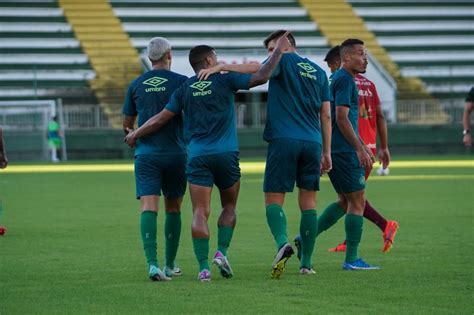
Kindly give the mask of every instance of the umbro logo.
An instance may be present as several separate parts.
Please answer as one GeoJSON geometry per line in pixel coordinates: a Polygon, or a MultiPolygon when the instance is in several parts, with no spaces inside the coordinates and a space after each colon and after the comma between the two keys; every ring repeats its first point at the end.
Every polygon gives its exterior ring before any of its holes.
{"type": "Polygon", "coordinates": [[[305,71],[303,71],[298,72],[300,75],[306,78],[308,78],[312,80],[316,80],[318,78],[310,73],[317,72],[317,71],[313,66],[308,63],[301,62],[301,63],[296,64],[305,71]]]}
{"type": "Polygon", "coordinates": [[[193,88],[200,91],[198,92],[192,92],[193,96],[203,96],[207,95],[212,94],[212,91],[210,90],[206,90],[212,83],[212,81],[198,81],[189,86],[192,88],[193,88]]]}
{"type": "Polygon", "coordinates": [[[144,84],[149,85],[155,87],[156,87],[168,81],[169,80],[164,78],[158,77],[153,77],[141,82],[144,84]]]}
{"type": "Polygon", "coordinates": [[[166,87],[158,87],[169,80],[168,79],[154,76],[156,77],[152,77],[142,82],[142,84],[152,86],[152,88],[147,88],[146,87],[145,92],[161,92],[166,90],[166,87]]]}
{"type": "Polygon", "coordinates": [[[307,72],[310,73],[318,71],[312,66],[308,63],[304,63],[303,62],[296,64],[307,72]]]}
{"type": "Polygon", "coordinates": [[[203,91],[212,84],[212,81],[198,81],[196,82],[189,87],[191,87],[198,90],[203,91]]]}

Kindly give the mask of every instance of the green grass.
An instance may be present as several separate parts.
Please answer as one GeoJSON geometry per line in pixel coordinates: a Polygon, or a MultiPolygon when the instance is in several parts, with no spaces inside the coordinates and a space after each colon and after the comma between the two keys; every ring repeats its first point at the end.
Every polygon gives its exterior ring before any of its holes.
{"type": "MultiPolygon", "coordinates": [[[[195,313],[324,313],[351,314],[410,313],[431,314],[435,313],[470,314],[474,313],[473,292],[473,206],[474,168],[391,168],[391,175],[460,175],[451,179],[409,179],[385,180],[375,176],[368,182],[367,197],[387,218],[399,220],[400,228],[393,250],[388,254],[381,253],[382,244],[381,233],[373,224],[365,221],[361,253],[364,259],[384,269],[371,272],[345,272],[341,270],[343,255],[326,251],[344,238],[342,221],[318,239],[314,262],[317,272],[315,276],[299,276],[297,260],[293,257],[288,263],[287,270],[280,280],[270,280],[270,265],[276,250],[264,216],[261,174],[244,174],[238,208],[238,223],[228,255],[236,276],[230,280],[221,278],[214,268],[212,283],[200,283],[196,280],[197,268],[191,245],[190,227],[191,213],[189,197],[185,196],[183,210],[183,229],[178,261],[185,274],[166,283],[152,283],[146,277],[146,269],[138,231],[138,202],[134,198],[134,180],[132,172],[30,173],[0,172],[0,194],[3,206],[0,224],[8,227],[7,235],[0,237],[0,314],[129,313],[163,313],[172,314],[195,313]]],[[[299,221],[295,193],[288,195],[285,208],[291,237],[298,232],[299,221]]],[[[329,181],[324,179],[318,199],[318,212],[336,198],[329,181]]],[[[210,219],[212,252],[216,245],[216,219],[220,210],[216,190],[213,197],[213,211],[210,219]]],[[[163,213],[159,213],[159,257],[163,261],[163,213]]]]}

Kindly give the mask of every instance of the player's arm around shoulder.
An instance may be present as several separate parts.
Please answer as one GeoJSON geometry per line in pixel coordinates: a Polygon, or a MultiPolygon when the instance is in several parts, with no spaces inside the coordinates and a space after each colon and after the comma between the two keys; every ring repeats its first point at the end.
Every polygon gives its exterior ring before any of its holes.
{"type": "Polygon", "coordinates": [[[205,69],[200,70],[198,74],[198,80],[208,80],[209,76],[216,73],[225,72],[236,72],[246,74],[253,74],[259,71],[262,65],[253,63],[247,64],[219,64],[213,67],[205,69]]]}
{"type": "Polygon", "coordinates": [[[253,74],[251,78],[250,77],[249,87],[257,86],[265,83],[269,80],[271,75],[273,71],[279,63],[284,51],[287,51],[291,44],[287,37],[290,32],[286,32],[285,34],[278,39],[275,48],[265,64],[259,69],[257,73],[253,74]]]}

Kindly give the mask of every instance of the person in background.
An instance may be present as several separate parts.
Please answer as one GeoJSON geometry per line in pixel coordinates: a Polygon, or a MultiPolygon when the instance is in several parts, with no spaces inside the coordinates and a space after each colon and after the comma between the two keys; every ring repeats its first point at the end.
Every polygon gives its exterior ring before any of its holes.
{"type": "Polygon", "coordinates": [[[474,87],[472,87],[465,100],[465,106],[463,116],[463,142],[466,147],[471,147],[472,143],[471,123],[471,119],[470,116],[474,106],[474,87]]]}
{"type": "Polygon", "coordinates": [[[48,124],[48,131],[47,135],[49,151],[50,151],[51,161],[56,163],[60,161],[58,157],[58,151],[61,147],[62,142],[61,139],[61,134],[57,116],[53,116],[51,120],[48,124]]]}

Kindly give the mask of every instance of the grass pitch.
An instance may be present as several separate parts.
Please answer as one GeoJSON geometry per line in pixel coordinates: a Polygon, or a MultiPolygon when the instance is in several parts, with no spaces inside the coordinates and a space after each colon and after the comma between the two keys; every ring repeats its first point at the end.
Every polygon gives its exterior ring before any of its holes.
{"type": "MultiPolygon", "coordinates": [[[[196,280],[198,270],[192,249],[190,232],[191,210],[188,194],[184,197],[182,237],[177,261],[185,275],[166,283],[154,283],[147,280],[146,267],[138,229],[138,202],[134,198],[134,178],[130,165],[72,163],[61,165],[12,165],[0,173],[0,196],[3,207],[0,223],[8,228],[7,234],[0,237],[0,314],[55,313],[150,313],[171,314],[194,313],[341,313],[346,314],[375,313],[437,313],[470,314],[474,313],[473,290],[473,212],[474,162],[467,157],[453,157],[441,162],[435,156],[421,160],[393,162],[390,176],[382,177],[373,174],[367,185],[367,197],[387,218],[397,220],[400,226],[393,249],[389,254],[383,254],[381,232],[368,221],[364,221],[364,233],[360,251],[363,258],[382,267],[381,271],[361,272],[345,272],[341,270],[344,254],[326,252],[344,238],[343,221],[319,237],[313,263],[318,274],[311,276],[299,276],[297,259],[293,257],[287,264],[287,270],[280,280],[270,280],[270,266],[276,250],[266,223],[263,204],[261,163],[241,164],[244,171],[238,209],[238,221],[229,256],[235,275],[232,279],[223,279],[214,268],[212,283],[201,283],[196,280]]],[[[285,206],[290,237],[298,233],[299,219],[295,193],[288,195],[285,206]]],[[[318,213],[336,198],[327,177],[322,180],[318,201],[318,213]]],[[[214,191],[211,219],[211,256],[216,247],[216,223],[219,210],[218,193],[214,191]]],[[[163,213],[159,212],[159,260],[163,263],[163,213]]]]}

